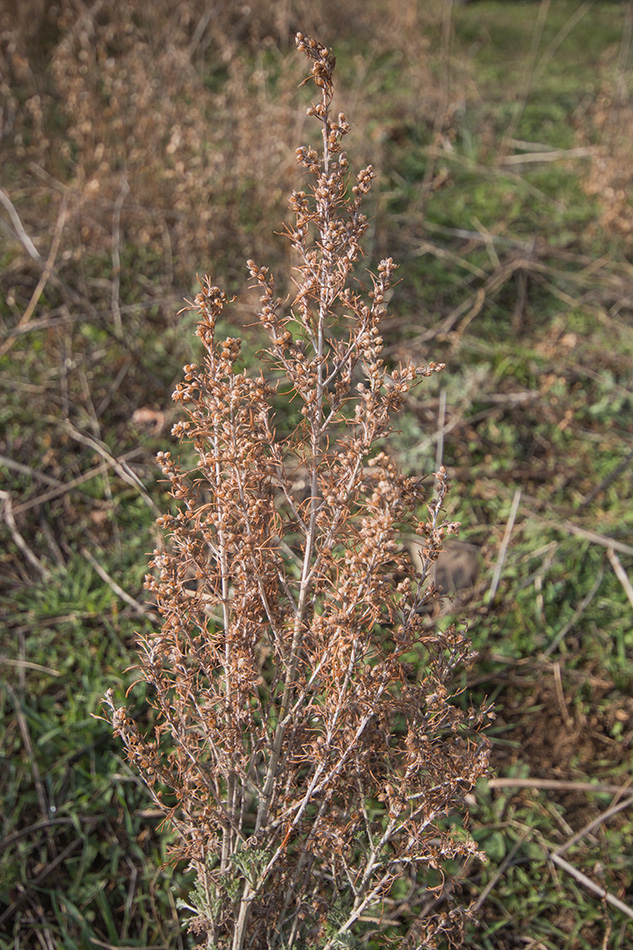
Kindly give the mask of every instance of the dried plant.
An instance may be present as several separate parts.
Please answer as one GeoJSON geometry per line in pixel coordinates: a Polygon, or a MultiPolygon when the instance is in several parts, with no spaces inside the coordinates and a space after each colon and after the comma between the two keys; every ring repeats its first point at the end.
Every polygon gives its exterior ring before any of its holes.
{"type": "MultiPolygon", "coordinates": [[[[418,53],[431,43],[424,35],[425,24],[438,18],[426,8],[418,13],[394,0],[386,4],[349,0],[344,9],[334,0],[314,4],[308,0],[260,0],[255,6],[239,3],[211,3],[207,0],[101,0],[97,5],[81,0],[23,0],[18,4],[0,4],[0,138],[6,170],[2,188],[19,203],[23,225],[39,250],[47,249],[60,218],[60,201],[65,203],[57,264],[63,261],[66,279],[86,298],[80,309],[115,310],[118,331],[117,296],[126,292],[125,276],[133,273],[154,298],[164,324],[172,326],[173,300],[164,297],[189,286],[192,270],[211,258],[232,287],[241,280],[242,259],[267,253],[276,264],[283,259],[283,242],[271,246],[269,221],[280,219],[289,190],[297,184],[291,140],[298,134],[295,90],[301,74],[296,56],[288,50],[291,22],[308,23],[314,33],[326,28],[335,36],[371,37],[375,57],[397,56],[403,94],[393,95],[388,119],[354,150],[371,149],[374,163],[379,163],[391,133],[433,120],[438,96],[426,58],[418,53]],[[407,100],[416,104],[409,115],[407,100]]],[[[27,287],[19,287],[18,300],[25,310],[41,275],[26,255],[27,287]]],[[[3,276],[5,294],[12,296],[11,271],[3,276]]],[[[351,83],[368,82],[359,71],[351,83]]],[[[381,242],[379,214],[374,241],[381,242]]]]}
{"type": "Polygon", "coordinates": [[[633,204],[631,200],[631,181],[633,176],[630,168],[631,132],[633,116],[633,106],[626,90],[622,88],[622,82],[614,84],[608,82],[603,84],[588,113],[588,122],[580,129],[579,140],[584,143],[591,143],[591,160],[583,185],[587,195],[596,195],[601,211],[598,221],[599,229],[611,236],[620,237],[626,249],[630,250],[633,243],[633,204]]]}
{"type": "Polygon", "coordinates": [[[322,125],[322,151],[300,147],[297,160],[313,181],[309,189],[291,194],[294,223],[286,232],[298,260],[294,301],[282,302],[267,269],[249,261],[250,275],[261,293],[260,323],[269,336],[270,372],[250,375],[240,369],[240,339],[216,340],[216,324],[227,302],[224,293],[205,278],[194,302],[202,320],[197,331],[207,353],[201,366],[189,365],[173,396],[186,413],[174,432],[196,448],[197,468],[187,472],[166,452],[159,457],[180,510],[159,520],[172,541],[169,553],[156,552],[147,586],[155,595],[164,624],[141,645],[140,672],[153,691],[154,736],[143,736],[128,712],[107,698],[115,730],[179,836],[178,856],[187,858],[197,873],[190,926],[216,948],[348,947],[378,931],[409,947],[433,945],[433,933],[449,932],[460,912],[426,917],[421,910],[441,888],[444,861],[477,851],[467,834],[446,821],[487,766],[487,745],[479,734],[487,711],[459,708],[450,684],[456,668],[471,658],[470,642],[455,626],[443,631],[430,626],[424,610],[438,592],[427,579],[445,536],[457,528],[441,519],[447,483],[444,469],[435,474],[435,493],[429,501],[422,480],[402,475],[382,444],[410,388],[442,366],[400,367],[386,373],[380,329],[396,265],[383,259],[366,292],[354,275],[367,222],[360,208],[374,176],[370,165],[351,179],[341,141],[350,128],[344,115],[332,113],[334,56],[316,41],[297,34],[297,47],[307,55],[321,99],[308,110],[322,125]],[[284,437],[276,429],[280,402],[298,407],[299,423],[284,437]],[[417,571],[398,543],[403,529],[422,538],[417,571]],[[296,491],[296,473],[303,473],[304,492],[296,491]]]}

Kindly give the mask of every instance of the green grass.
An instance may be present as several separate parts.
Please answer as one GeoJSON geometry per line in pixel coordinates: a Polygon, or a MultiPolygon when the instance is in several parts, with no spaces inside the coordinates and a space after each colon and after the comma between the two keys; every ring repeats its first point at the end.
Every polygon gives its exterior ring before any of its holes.
{"type": "MultiPolygon", "coordinates": [[[[12,641],[2,659],[6,687],[2,694],[1,741],[3,767],[1,788],[4,841],[0,858],[0,945],[8,947],[33,939],[36,932],[50,935],[60,947],[92,947],[94,940],[133,946],[172,945],[176,935],[171,885],[182,891],[187,882],[165,865],[168,836],[155,835],[156,821],[146,789],[129,770],[107,724],[96,716],[104,693],[110,686],[120,695],[135,679],[132,671],[125,672],[133,655],[134,630],[138,625],[82,557],[76,556],[46,581],[14,596],[10,602],[12,641]]],[[[139,582],[140,554],[135,553],[136,568],[117,579],[139,582]]]]}
{"type": "MultiPolygon", "coordinates": [[[[449,369],[420,397],[399,429],[401,457],[416,470],[434,463],[435,441],[422,450],[419,427],[437,415],[439,388],[446,388],[450,430],[445,436],[444,457],[455,482],[448,513],[463,523],[464,537],[482,543],[488,569],[478,596],[463,611],[481,658],[465,682],[494,701],[498,719],[491,731],[493,763],[499,774],[567,781],[569,791],[480,788],[472,812],[472,832],[489,856],[487,864],[467,872],[466,894],[486,895],[466,942],[472,948],[510,948],[519,941],[550,949],[626,945],[631,921],[551,863],[547,855],[593,819],[598,827],[565,854],[573,866],[631,905],[630,810],[599,823],[614,796],[572,791],[575,782],[625,783],[630,766],[632,666],[632,607],[607,558],[605,545],[571,532],[565,524],[630,543],[632,482],[627,460],[633,436],[630,414],[632,387],[630,322],[604,285],[609,279],[599,266],[585,283],[585,256],[603,259],[623,274],[629,271],[617,236],[596,232],[597,203],[583,192],[584,160],[517,165],[498,163],[506,136],[559,149],[573,148],[576,111],[588,87],[577,61],[596,64],[595,85],[609,74],[607,48],[621,40],[623,10],[616,4],[598,4],[575,26],[545,71],[531,70],[528,96],[518,110],[527,63],[526,46],[538,8],[532,3],[480,3],[456,11],[457,46],[482,43],[471,61],[480,98],[465,108],[454,130],[453,147],[435,161],[449,169],[448,183],[424,202],[426,235],[437,251],[412,255],[412,215],[422,218],[420,186],[428,155],[428,135],[411,136],[403,150],[394,145],[390,208],[404,228],[399,233],[406,280],[398,303],[406,345],[394,344],[394,356],[412,351],[445,359],[449,369]],[[547,244],[526,260],[524,288],[512,274],[486,293],[484,305],[462,333],[457,320],[449,332],[424,343],[419,332],[442,324],[443,317],[502,268],[516,250],[534,238],[547,244]],[[522,490],[521,502],[494,602],[486,597],[516,487],[522,490]],[[461,230],[493,234],[495,252],[461,235],[461,230]],[[407,315],[422,299],[427,309],[414,329],[407,315]],[[620,465],[620,475],[591,497],[620,465]],[[461,257],[462,264],[447,265],[447,254],[461,257]]],[[[541,55],[579,4],[552,4],[540,49],[541,55]]],[[[619,554],[631,577],[631,554],[619,554]]]]}

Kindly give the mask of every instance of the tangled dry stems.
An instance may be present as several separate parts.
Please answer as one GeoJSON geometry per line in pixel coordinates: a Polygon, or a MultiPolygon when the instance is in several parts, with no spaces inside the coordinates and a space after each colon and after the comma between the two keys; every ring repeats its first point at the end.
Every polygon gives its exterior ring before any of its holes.
{"type": "Polygon", "coordinates": [[[431,500],[422,479],[404,476],[384,449],[384,439],[410,388],[442,366],[400,367],[386,374],[380,329],[396,265],[383,259],[366,293],[354,275],[367,222],[361,208],[374,174],[370,165],[352,178],[341,143],[350,128],[344,114],[332,115],[334,56],[317,42],[297,34],[298,48],[307,55],[321,98],[308,111],[322,125],[323,149],[299,148],[296,158],[313,183],[290,198],[294,221],[286,233],[297,259],[296,294],[289,305],[278,297],[269,270],[249,261],[250,274],[262,297],[257,318],[271,340],[266,356],[281,382],[240,369],[240,339],[217,340],[214,330],[228,299],[207,277],[195,299],[205,361],[188,367],[173,396],[185,412],[174,433],[194,444],[198,466],[187,473],[166,451],[159,459],[179,508],[159,522],[172,541],[168,552],[156,552],[147,585],[154,593],[164,624],[141,645],[140,677],[150,685],[155,711],[154,735],[144,737],[127,711],[107,696],[114,727],[181,840],[178,856],[188,858],[198,875],[190,905],[192,930],[206,933],[209,948],[352,947],[356,936],[390,930],[409,946],[432,946],[433,934],[453,930],[460,913],[420,920],[420,909],[442,877],[444,861],[476,852],[475,844],[445,821],[487,767],[487,747],[479,732],[488,711],[458,707],[451,684],[454,671],[472,657],[468,638],[453,626],[443,631],[429,626],[423,609],[438,594],[427,578],[445,537],[457,528],[441,518],[447,483],[445,470],[438,471],[431,500]],[[276,431],[273,403],[281,397],[300,407],[300,422],[284,437],[276,431]],[[423,538],[419,571],[397,545],[403,528],[423,538]],[[390,920],[387,902],[405,893],[407,919],[390,920]],[[294,491],[293,472],[300,468],[307,475],[305,498],[294,491]]]}
{"type": "MultiPolygon", "coordinates": [[[[406,17],[401,4],[391,0],[387,10],[355,0],[343,9],[333,0],[326,0],[317,7],[305,0],[283,3],[260,1],[255,7],[239,3],[209,3],[204,0],[160,0],[148,6],[135,0],[89,4],[82,0],[63,0],[55,4],[28,0],[0,9],[0,137],[7,166],[24,169],[18,200],[25,227],[38,246],[48,247],[64,199],[66,219],[59,257],[67,266],[81,264],[91,278],[88,289],[93,306],[109,306],[108,294],[101,295],[112,265],[110,254],[118,251],[127,270],[147,279],[152,297],[176,285],[188,286],[192,269],[213,258],[234,281],[242,278],[236,261],[271,250],[268,220],[281,217],[286,196],[295,184],[294,158],[288,144],[297,133],[296,86],[300,76],[295,57],[287,54],[292,22],[377,38],[384,48],[391,47],[386,32],[406,39],[406,17]]],[[[405,54],[403,88],[420,88],[419,103],[426,103],[432,84],[426,69],[422,78],[417,57],[405,54]]]]}
{"type": "Polygon", "coordinates": [[[625,248],[629,250],[633,241],[633,209],[631,203],[631,172],[628,158],[630,154],[633,111],[629,96],[612,83],[604,83],[589,111],[588,135],[586,130],[582,129],[581,141],[597,137],[601,144],[594,145],[590,166],[584,182],[584,189],[588,195],[596,196],[601,210],[598,222],[600,229],[608,234],[620,237],[625,248]]]}

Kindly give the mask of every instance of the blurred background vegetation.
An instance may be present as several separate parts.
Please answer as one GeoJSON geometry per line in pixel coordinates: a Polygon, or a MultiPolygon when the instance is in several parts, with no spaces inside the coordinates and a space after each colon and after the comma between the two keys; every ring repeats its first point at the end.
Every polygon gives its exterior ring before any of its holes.
{"type": "Polygon", "coordinates": [[[402,265],[385,334],[389,359],[444,360],[448,369],[422,385],[400,419],[390,447],[406,470],[425,475],[442,460],[453,477],[448,516],[462,522],[462,537],[481,549],[479,583],[449,610],[467,621],[480,658],[463,677],[464,694],[493,699],[498,717],[491,732],[495,776],[471,795],[471,830],[489,860],[451,869],[461,900],[478,902],[468,948],[613,948],[631,945],[633,893],[631,762],[633,730],[633,489],[633,146],[632,61],[633,3],[570,0],[486,0],[461,6],[448,0],[260,0],[256,5],[229,0],[25,0],[0,4],[0,723],[0,947],[30,948],[189,947],[175,909],[188,887],[187,871],[169,864],[169,838],[104,722],[94,718],[106,687],[122,693],[134,682],[135,642],[156,620],[142,588],[148,553],[161,543],[153,519],[169,504],[154,463],[155,451],[172,447],[170,394],[183,364],[196,358],[191,315],[180,310],[205,272],[237,298],[226,317],[244,338],[246,362],[259,361],[244,260],[270,265],[283,285],[293,265],[281,233],[289,191],[298,184],[293,151],[316,131],[305,125],[304,62],[294,51],[293,32],[313,33],[337,53],[338,102],[354,126],[348,149],[355,169],[371,161],[379,177],[371,199],[367,267],[389,253],[402,265]]]}

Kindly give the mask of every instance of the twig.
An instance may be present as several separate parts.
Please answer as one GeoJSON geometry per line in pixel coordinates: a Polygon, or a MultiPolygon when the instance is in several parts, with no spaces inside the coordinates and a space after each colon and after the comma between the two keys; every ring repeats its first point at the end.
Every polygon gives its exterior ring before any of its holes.
{"type": "MultiPolygon", "coordinates": [[[[544,552],[545,555],[540,566],[521,584],[519,589],[523,589],[529,586],[533,583],[536,594],[536,608],[537,616],[542,620],[544,616],[544,600],[542,591],[543,585],[543,578],[550,569],[556,555],[558,544],[557,540],[546,545],[544,552]]],[[[531,556],[537,557],[536,552],[531,556]]]]}
{"type": "Polygon", "coordinates": [[[475,903],[473,908],[474,912],[479,911],[490,893],[511,863],[519,849],[529,835],[533,833],[533,829],[526,829],[518,839],[497,870],[495,874],[485,887],[475,903]]]}
{"type": "MultiPolygon", "coordinates": [[[[103,948],[103,950],[137,950],[133,945],[122,945],[118,943],[115,945],[96,939],[92,934],[90,937],[90,943],[97,947],[103,948]]],[[[144,947],[144,950],[168,950],[168,944],[156,944],[154,945],[149,945],[144,947]]]]}
{"type": "MultiPolygon", "coordinates": [[[[452,16],[453,2],[443,4],[443,12],[441,28],[441,48],[443,63],[443,73],[440,98],[435,115],[432,134],[432,142],[438,141],[446,121],[448,108],[450,100],[450,80],[451,72],[450,47],[452,16]]],[[[430,150],[425,171],[423,183],[423,193],[427,192],[434,176],[437,154],[430,150]]]]}
{"type": "Polygon", "coordinates": [[[31,669],[38,672],[42,672],[55,677],[62,676],[61,672],[53,669],[30,661],[11,659],[0,654],[0,665],[12,666],[21,669],[31,669]]]}
{"type": "Polygon", "coordinates": [[[521,497],[521,489],[517,488],[515,492],[511,508],[506,525],[500,549],[497,563],[492,580],[489,592],[489,598],[491,602],[494,599],[499,583],[508,548],[521,497]]]}
{"type": "Polygon", "coordinates": [[[113,457],[102,442],[79,431],[73,424],[66,420],[64,426],[72,438],[81,443],[88,446],[98,453],[111,468],[128,484],[137,489],[148,507],[159,517],[160,511],[143,484],[135,473],[129,467],[126,463],[113,457]]]}
{"type": "MultiPolygon", "coordinates": [[[[535,672],[552,673],[552,662],[539,659],[533,656],[519,657],[509,657],[492,651],[489,656],[492,661],[502,667],[493,677],[492,682],[502,680],[513,674],[503,668],[512,667],[519,671],[525,671],[526,676],[535,672]]],[[[580,683],[584,686],[590,685],[599,689],[604,689],[612,686],[612,682],[578,669],[568,669],[567,676],[575,682],[580,683]]],[[[491,674],[487,672],[479,677],[468,678],[468,683],[473,685],[486,682],[491,682],[491,674]]]]}
{"type": "Polygon", "coordinates": [[[577,510],[582,511],[603,491],[626,469],[633,459],[633,450],[631,450],[625,458],[621,460],[613,470],[599,485],[594,488],[581,504],[577,510]]]}
{"type": "MultiPolygon", "coordinates": [[[[34,507],[36,507],[52,499],[68,493],[73,489],[84,483],[102,474],[107,470],[107,466],[105,462],[101,462],[87,472],[75,478],[64,484],[60,482],[53,488],[46,492],[20,504],[15,507],[15,514],[20,514],[34,507]]],[[[89,499],[93,505],[101,507],[107,507],[106,503],[99,499],[89,499]]],[[[43,481],[48,478],[47,476],[42,478],[43,481]]]]}
{"type": "Polygon", "coordinates": [[[633,588],[627,574],[621,564],[621,563],[614,550],[611,547],[607,549],[607,556],[612,566],[615,573],[623,588],[632,607],[633,607],[633,588]]]}
{"type": "Polygon", "coordinates": [[[478,218],[474,217],[473,222],[477,227],[484,238],[484,244],[494,271],[495,272],[501,269],[502,265],[494,245],[493,235],[481,222],[478,218]]]}
{"type": "Polygon", "coordinates": [[[508,777],[506,778],[492,778],[487,783],[488,787],[493,789],[504,788],[531,788],[558,791],[573,791],[594,792],[598,794],[620,794],[628,787],[617,785],[549,779],[508,777]]]}
{"type": "Polygon", "coordinates": [[[9,351],[17,340],[17,335],[16,331],[24,327],[31,319],[43,292],[52,274],[59,248],[63,231],[67,218],[67,204],[64,198],[58,217],[49,254],[35,290],[25,311],[9,337],[0,348],[0,357],[9,351]]]}
{"type": "MultiPolygon", "coordinates": [[[[524,393],[514,393],[490,395],[481,394],[478,398],[481,402],[487,402],[492,403],[492,407],[471,415],[466,416],[463,412],[455,413],[449,421],[445,423],[441,430],[437,430],[416,445],[416,452],[423,453],[441,437],[451,432],[462,423],[473,425],[492,416],[500,416],[499,407],[505,407],[540,399],[540,395],[536,393],[524,393]]],[[[466,393],[463,401],[471,406],[470,393],[466,393]]]]}
{"type": "Polygon", "coordinates": [[[605,536],[579,526],[569,521],[565,520],[556,522],[544,522],[549,526],[563,528],[570,533],[583,538],[591,542],[620,552],[626,554],[633,555],[633,547],[610,537],[605,536]]]}
{"type": "MultiPolygon", "coordinates": [[[[485,244],[486,238],[480,231],[468,229],[451,227],[427,220],[425,222],[425,231],[443,235],[452,238],[457,238],[469,242],[474,242],[485,244]]],[[[500,244],[504,246],[526,251],[531,247],[532,241],[521,241],[503,235],[491,234],[490,239],[496,244],[500,244]]]]}
{"type": "Polygon", "coordinates": [[[43,263],[42,257],[31,239],[26,232],[16,209],[6,193],[0,187],[0,202],[6,209],[10,217],[17,236],[23,246],[31,258],[39,264],[43,263]]]}
{"type": "Polygon", "coordinates": [[[571,847],[584,837],[592,832],[595,828],[604,823],[616,814],[632,805],[633,803],[633,796],[618,802],[610,807],[606,812],[594,819],[580,830],[571,838],[553,852],[560,855],[571,847]]]}
{"type": "Polygon", "coordinates": [[[138,614],[142,616],[151,615],[152,610],[136,600],[124,590],[120,586],[105,570],[98,562],[86,547],[81,547],[81,555],[85,557],[100,577],[105,581],[115,594],[127,603],[138,614]]]}
{"type": "Polygon", "coordinates": [[[19,909],[29,898],[33,890],[61,864],[65,861],[68,856],[82,843],[80,838],[75,838],[71,843],[51,861],[32,879],[25,882],[25,888],[16,899],[3,912],[0,916],[0,927],[13,917],[19,909]]]}
{"type": "Polygon", "coordinates": [[[599,588],[605,573],[604,567],[601,567],[598,577],[591,589],[583,599],[568,622],[559,631],[543,653],[543,657],[548,657],[555,649],[577,622],[583,614],[592,601],[599,588]]]}
{"type": "Polygon", "coordinates": [[[631,48],[631,41],[633,33],[633,10],[630,3],[625,7],[625,19],[618,57],[617,72],[617,89],[619,101],[624,102],[628,101],[628,77],[630,73],[630,69],[629,60],[631,48]]]}
{"type": "Polygon", "coordinates": [[[436,450],[436,470],[439,470],[443,463],[444,437],[445,428],[446,408],[447,397],[446,388],[444,386],[440,391],[438,419],[437,441],[436,450]]]}
{"type": "Polygon", "coordinates": [[[49,817],[48,803],[45,789],[41,777],[37,760],[35,756],[26,718],[22,709],[20,700],[16,692],[9,683],[5,683],[4,687],[7,691],[13,703],[18,724],[24,746],[30,765],[40,810],[43,820],[47,821],[49,817]]]}
{"type": "MultiPolygon", "coordinates": [[[[571,308],[579,305],[582,297],[573,297],[559,288],[551,281],[546,278],[543,273],[533,269],[533,278],[552,295],[571,308]]],[[[563,275],[560,279],[564,279],[563,275]]]]}
{"type": "Polygon", "coordinates": [[[202,15],[195,29],[187,50],[187,58],[192,59],[213,16],[216,15],[214,8],[211,8],[202,15]]]}
{"type": "Polygon", "coordinates": [[[513,138],[507,141],[507,146],[529,153],[556,151],[555,147],[541,142],[535,142],[513,138]]]}
{"type": "Polygon", "coordinates": [[[120,277],[121,273],[120,250],[121,235],[120,230],[120,222],[122,207],[130,189],[126,174],[123,173],[120,191],[115,202],[113,212],[112,237],[112,250],[111,254],[113,279],[112,280],[111,302],[115,332],[118,336],[122,336],[123,331],[120,304],[120,277]]]}
{"type": "MultiPolygon", "coordinates": [[[[415,342],[425,342],[430,339],[439,338],[448,333],[461,317],[466,315],[464,324],[460,329],[460,335],[471,320],[481,311],[487,296],[496,294],[517,270],[535,266],[526,256],[514,257],[503,264],[489,276],[483,286],[479,288],[473,296],[467,299],[455,308],[437,325],[433,326],[414,337],[415,342]]],[[[486,243],[485,238],[482,234],[482,243],[486,243]]]]}
{"type": "Polygon", "coordinates": [[[421,240],[412,254],[422,256],[426,254],[432,254],[436,259],[446,261],[452,266],[462,268],[482,280],[486,278],[487,272],[471,262],[461,255],[439,246],[430,241],[425,240],[421,240]]]}
{"type": "MultiPolygon", "coordinates": [[[[28,325],[0,331],[0,336],[5,338],[14,334],[18,336],[42,330],[53,329],[78,322],[79,317],[75,314],[71,314],[67,308],[60,307],[50,312],[48,316],[32,320],[28,325]]],[[[88,312],[80,314],[83,324],[98,323],[106,333],[113,335],[113,331],[103,322],[110,314],[110,310],[97,310],[90,303],[89,298],[82,298],[77,294],[72,294],[69,288],[52,274],[51,280],[64,291],[75,304],[88,312]]],[[[121,314],[142,312],[158,305],[163,305],[169,309],[176,309],[180,306],[181,300],[174,295],[152,297],[149,301],[120,306],[121,314]]],[[[127,346],[128,352],[133,353],[131,347],[127,346]]],[[[125,340],[117,342],[126,345],[125,340]]]]}
{"type": "Polygon", "coordinates": [[[66,558],[54,535],[50,525],[44,512],[39,512],[39,523],[44,539],[48,545],[48,547],[54,561],[58,567],[64,569],[67,563],[66,558]]]}
{"type": "Polygon", "coordinates": [[[495,163],[498,165],[514,165],[532,163],[539,163],[555,161],[563,159],[591,157],[595,152],[595,147],[578,147],[567,149],[555,149],[539,152],[523,153],[499,157],[495,163]]]}
{"type": "Polygon", "coordinates": [[[0,454],[0,465],[12,470],[28,475],[32,478],[40,481],[46,484],[60,488],[64,488],[64,483],[35,469],[30,466],[17,462],[10,458],[0,454]]]}
{"type": "Polygon", "coordinates": [[[46,831],[54,826],[74,824],[78,818],[80,821],[82,817],[76,814],[72,817],[50,818],[19,829],[19,830],[3,838],[0,842],[0,853],[6,850],[19,841],[40,831],[46,831]]]}
{"type": "Polygon", "coordinates": [[[565,699],[562,681],[560,662],[556,662],[553,666],[555,689],[563,720],[567,729],[571,726],[573,721],[570,716],[565,699]]]}
{"type": "MultiPolygon", "coordinates": [[[[627,262],[616,262],[609,256],[595,257],[570,251],[539,242],[538,249],[539,257],[547,260],[556,259],[568,263],[576,264],[583,269],[579,272],[570,273],[569,276],[586,281],[591,278],[595,284],[595,273],[605,271],[605,282],[614,288],[618,286],[625,295],[633,270],[633,265],[627,262]]],[[[476,230],[451,227],[427,220],[424,223],[425,232],[443,235],[452,239],[456,238],[471,243],[485,244],[487,236],[476,230]]],[[[527,253],[533,250],[533,239],[523,241],[503,235],[490,233],[489,238],[496,244],[527,253]]],[[[564,275],[566,272],[550,268],[550,272],[564,275]]]]}
{"type": "Polygon", "coordinates": [[[629,917],[633,919],[633,909],[619,899],[604,888],[598,885],[582,872],[575,868],[569,863],[555,852],[549,854],[551,861],[569,874],[578,882],[629,917]]]}
{"type": "MultiPolygon", "coordinates": [[[[95,410],[95,415],[97,419],[101,418],[105,410],[110,403],[127,375],[134,364],[133,359],[127,359],[122,365],[103,398],[99,403],[95,410]]],[[[157,426],[157,434],[160,430],[157,426]]]]}
{"type": "MultiPolygon", "coordinates": [[[[548,46],[538,66],[534,71],[534,78],[537,80],[541,78],[559,48],[578,23],[593,7],[593,0],[586,0],[573,13],[551,41],[548,46]]],[[[549,0],[546,1],[549,8],[549,0]]]]}
{"type": "Polygon", "coordinates": [[[513,139],[526,106],[534,76],[538,53],[550,7],[551,0],[541,0],[535,25],[532,33],[529,52],[520,82],[520,91],[517,97],[517,106],[514,110],[509,127],[504,136],[504,142],[513,139]]]}
{"type": "Polygon", "coordinates": [[[12,505],[12,500],[8,491],[0,490],[0,499],[3,503],[2,509],[5,521],[15,543],[28,561],[37,571],[44,580],[48,580],[51,576],[50,572],[28,546],[17,528],[14,517],[12,505]]]}
{"type": "Polygon", "coordinates": [[[500,167],[481,164],[474,161],[456,151],[452,151],[448,148],[437,147],[430,145],[425,151],[425,155],[434,160],[439,157],[445,161],[468,170],[474,174],[480,175],[487,180],[497,180],[501,178],[514,182],[518,187],[535,196],[544,203],[557,210],[561,208],[562,204],[561,200],[554,198],[541,189],[527,181],[522,175],[500,167]]]}

